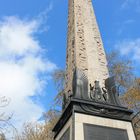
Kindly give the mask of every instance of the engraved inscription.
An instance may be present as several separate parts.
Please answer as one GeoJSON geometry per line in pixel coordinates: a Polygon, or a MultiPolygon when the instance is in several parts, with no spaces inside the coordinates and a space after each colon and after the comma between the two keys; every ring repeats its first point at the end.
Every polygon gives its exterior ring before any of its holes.
{"type": "MultiPolygon", "coordinates": [[[[74,72],[76,68],[83,71],[86,76],[87,76],[88,80],[89,83],[94,84],[94,81],[100,81],[101,87],[104,87],[104,79],[108,78],[109,74],[108,73],[106,57],[102,41],[98,27],[96,20],[96,19],[92,5],[92,1],[90,0],[69,0],[68,26],[67,45],[66,75],[65,79],[66,79],[65,87],[65,91],[64,91],[67,97],[69,97],[69,95],[68,91],[72,91],[72,80],[74,72]]],[[[88,87],[88,92],[90,91],[90,87],[88,87]]]]}
{"type": "Polygon", "coordinates": [[[113,128],[109,127],[100,126],[89,124],[84,124],[84,139],[87,140],[128,140],[128,135],[126,130],[122,129],[113,128]]]}

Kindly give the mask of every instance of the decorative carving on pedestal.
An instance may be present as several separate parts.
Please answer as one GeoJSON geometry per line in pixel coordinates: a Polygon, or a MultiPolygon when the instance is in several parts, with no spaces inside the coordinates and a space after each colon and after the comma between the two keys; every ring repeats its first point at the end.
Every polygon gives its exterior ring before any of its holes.
{"type": "Polygon", "coordinates": [[[116,86],[115,81],[115,77],[109,77],[111,78],[107,78],[105,81],[105,86],[108,92],[109,98],[109,103],[112,104],[119,106],[121,106],[121,104],[119,98],[119,91],[117,90],[118,88],[116,86]]]}
{"type": "Polygon", "coordinates": [[[80,98],[71,97],[69,101],[68,103],[67,101],[67,105],[63,111],[62,115],[58,122],[55,126],[53,130],[55,133],[55,138],[57,135],[61,130],[72,114],[73,113],[78,113],[91,115],[114,119],[126,121],[131,121],[131,119],[130,117],[133,112],[124,107],[108,104],[102,102],[98,102],[91,100],[86,100],[81,98],[81,95],[80,98]]]}
{"type": "Polygon", "coordinates": [[[110,117],[114,117],[121,118],[126,114],[123,112],[118,111],[120,110],[115,110],[110,108],[106,108],[95,105],[89,105],[91,104],[87,105],[88,104],[84,105],[86,104],[80,104],[81,110],[85,111],[83,112],[98,114],[98,115],[102,115],[110,117]]]}
{"type": "Polygon", "coordinates": [[[105,80],[105,87],[100,87],[99,81],[95,81],[95,85],[93,87],[91,84],[89,85],[87,77],[86,76],[82,70],[76,69],[74,73],[73,80],[73,90],[71,95],[75,98],[77,98],[87,100],[98,102],[106,103],[108,104],[112,104],[117,106],[121,106],[121,105],[118,98],[119,98],[118,95],[116,88],[114,77],[109,78],[105,80]],[[88,86],[91,86],[90,87],[90,93],[88,93],[88,86]]]}
{"type": "Polygon", "coordinates": [[[72,113],[76,112],[85,114],[92,115],[109,118],[114,119],[127,121],[131,121],[131,117],[130,117],[133,112],[124,107],[122,107],[119,101],[118,96],[118,91],[117,93],[114,77],[109,78],[105,80],[105,87],[100,87],[99,81],[95,81],[95,85],[93,87],[91,84],[89,85],[88,80],[86,76],[82,70],[76,69],[75,70],[73,77],[72,87],[72,91],[73,92],[69,91],[69,95],[67,99],[64,93],[63,104],[63,113],[60,119],[54,128],[55,136],[57,136],[57,135],[63,127],[64,125],[68,120],[72,113]],[[90,87],[90,91],[88,94],[88,86],[91,86],[90,87]]]}
{"type": "Polygon", "coordinates": [[[88,81],[86,76],[82,70],[80,70],[76,69],[74,73],[73,80],[73,97],[87,100],[89,99],[88,94],[88,81]]]}
{"type": "Polygon", "coordinates": [[[99,83],[99,81],[95,81],[95,86],[92,86],[90,83],[90,98],[96,101],[107,102],[108,102],[109,99],[107,90],[104,86],[101,90],[99,83]]]}

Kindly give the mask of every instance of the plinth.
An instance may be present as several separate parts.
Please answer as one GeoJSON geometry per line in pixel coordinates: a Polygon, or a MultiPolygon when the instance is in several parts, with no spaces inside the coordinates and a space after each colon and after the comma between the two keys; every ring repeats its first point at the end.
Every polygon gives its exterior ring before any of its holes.
{"type": "Polygon", "coordinates": [[[73,80],[74,85],[73,86],[73,96],[70,96],[68,101],[66,103],[61,117],[55,126],[53,130],[55,134],[54,139],[55,140],[136,140],[136,139],[133,128],[131,119],[132,111],[127,109],[127,108],[121,106],[118,101],[116,94],[116,91],[114,87],[114,83],[112,78],[107,79],[105,84],[107,90],[106,94],[109,96],[104,101],[101,97],[100,88],[99,86],[96,86],[95,91],[89,93],[93,95],[88,97],[88,93],[84,93],[86,90],[86,79],[82,80],[84,84],[84,89],[83,86],[80,81],[79,83],[79,78],[77,78],[73,80]],[[95,96],[96,93],[99,96],[95,96]],[[96,97],[100,98],[98,99],[98,101],[96,97]]]}
{"type": "Polygon", "coordinates": [[[130,111],[126,108],[122,107],[118,107],[105,104],[97,103],[90,102],[85,100],[71,98],[71,100],[68,105],[66,109],[64,111],[61,117],[55,126],[53,130],[55,132],[55,136],[54,139],[57,140],[136,140],[132,125],[131,119],[130,116],[132,113],[132,111],[130,111]]]}

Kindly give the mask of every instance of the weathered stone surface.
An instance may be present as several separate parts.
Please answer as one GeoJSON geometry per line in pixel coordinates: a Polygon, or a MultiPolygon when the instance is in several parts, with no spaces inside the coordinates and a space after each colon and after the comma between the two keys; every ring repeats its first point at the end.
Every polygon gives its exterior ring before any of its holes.
{"type": "Polygon", "coordinates": [[[97,140],[128,140],[128,135],[126,130],[125,129],[121,129],[109,127],[100,126],[91,124],[84,124],[84,136],[85,138],[83,139],[88,140],[94,140],[92,139],[97,140]]]}
{"type": "Polygon", "coordinates": [[[68,27],[68,32],[67,47],[67,51],[66,72],[66,78],[65,93],[68,93],[68,91],[72,91],[72,81],[74,70],[77,68],[83,71],[87,77],[88,79],[89,84],[94,85],[95,80],[100,81],[102,87],[104,87],[104,80],[108,77],[108,73],[106,57],[102,41],[94,13],[91,0],[69,0],[69,6],[68,27]]]}
{"type": "MultiPolygon", "coordinates": [[[[112,119],[100,117],[88,115],[77,113],[75,113],[75,140],[85,140],[84,137],[84,124],[96,125],[99,126],[104,127],[108,127],[116,129],[121,129],[126,130],[126,131],[128,135],[128,139],[131,140],[136,140],[132,125],[132,123],[131,122],[123,121],[112,119]]],[[[115,139],[110,139],[113,140],[115,139]]],[[[96,138],[94,139],[96,140],[96,138]]],[[[103,140],[105,140],[104,138],[103,140]]]]}

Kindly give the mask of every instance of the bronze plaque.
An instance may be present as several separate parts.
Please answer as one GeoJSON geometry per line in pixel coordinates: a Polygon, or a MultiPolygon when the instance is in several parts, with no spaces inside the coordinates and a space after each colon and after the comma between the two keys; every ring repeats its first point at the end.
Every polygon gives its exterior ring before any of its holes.
{"type": "Polygon", "coordinates": [[[84,140],[129,140],[128,137],[127,131],[123,129],[120,129],[108,127],[100,126],[89,124],[84,124],[84,140]]]}
{"type": "Polygon", "coordinates": [[[68,128],[65,132],[60,139],[61,140],[70,140],[70,128],[68,128]]]}

